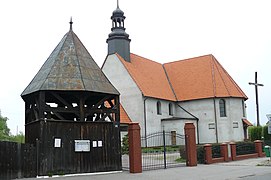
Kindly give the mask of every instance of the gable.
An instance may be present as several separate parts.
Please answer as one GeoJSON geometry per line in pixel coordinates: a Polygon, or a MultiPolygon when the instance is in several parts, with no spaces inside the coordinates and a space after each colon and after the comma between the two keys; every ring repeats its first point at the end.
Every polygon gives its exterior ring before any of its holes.
{"type": "Polygon", "coordinates": [[[176,101],[176,99],[172,90],[162,64],[147,59],[131,53],[130,56],[131,62],[129,62],[125,61],[122,57],[118,55],[119,60],[121,61],[135,82],[141,91],[144,96],[156,98],[169,100],[176,101]]]}

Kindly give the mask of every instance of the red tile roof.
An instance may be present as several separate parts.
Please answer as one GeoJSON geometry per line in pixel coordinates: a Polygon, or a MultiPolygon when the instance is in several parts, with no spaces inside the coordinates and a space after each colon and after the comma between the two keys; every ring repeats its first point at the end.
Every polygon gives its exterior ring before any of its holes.
{"type": "Polygon", "coordinates": [[[251,122],[246,119],[242,119],[242,120],[244,124],[244,125],[249,126],[253,126],[253,124],[251,123],[249,123],[251,122]]]}
{"type": "Polygon", "coordinates": [[[218,97],[238,97],[247,99],[247,97],[241,89],[216,59],[213,55],[207,55],[184,60],[161,64],[137,55],[131,53],[131,62],[126,62],[121,56],[117,55],[139,88],[145,96],[174,101],[182,101],[218,97]]]}
{"type": "Polygon", "coordinates": [[[181,101],[197,99],[209,98],[218,97],[239,97],[247,99],[247,97],[241,89],[235,82],[227,72],[215,58],[212,54],[193,58],[164,64],[168,76],[178,100],[181,101]]]}
{"type": "Polygon", "coordinates": [[[120,123],[123,124],[128,124],[132,122],[128,115],[121,104],[120,105],[120,123]]]}
{"type": "Polygon", "coordinates": [[[131,62],[129,62],[125,61],[122,57],[118,55],[118,57],[124,65],[127,70],[138,86],[141,91],[144,95],[145,96],[176,101],[176,99],[168,81],[166,74],[162,65],[162,64],[153,61],[139,56],[131,53],[130,60],[131,58],[131,62]]]}
{"type": "MultiPolygon", "coordinates": [[[[132,122],[130,118],[126,112],[121,104],[120,105],[120,123],[123,124],[128,124],[132,122]]],[[[106,100],[105,105],[105,107],[109,108],[110,106],[108,102],[106,100]]],[[[113,99],[112,102],[114,102],[113,99]]]]}

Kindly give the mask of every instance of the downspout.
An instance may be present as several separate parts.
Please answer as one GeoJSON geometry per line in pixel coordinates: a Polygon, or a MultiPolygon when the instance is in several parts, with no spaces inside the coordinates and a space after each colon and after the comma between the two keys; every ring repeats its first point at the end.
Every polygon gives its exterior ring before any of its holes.
{"type": "Polygon", "coordinates": [[[147,130],[146,115],[146,100],[149,98],[147,97],[142,96],[144,97],[144,104],[143,102],[144,110],[144,135],[145,143],[145,147],[147,147],[147,130]]]}
{"type": "Polygon", "coordinates": [[[216,143],[218,143],[218,128],[217,130],[218,126],[217,121],[218,123],[217,119],[216,106],[215,98],[213,98],[214,108],[215,124],[215,128],[216,132],[215,131],[216,135],[216,143]]]}
{"type": "Polygon", "coordinates": [[[187,113],[196,119],[197,133],[197,140],[198,144],[200,144],[199,139],[199,128],[198,123],[199,119],[195,116],[182,107],[177,103],[178,107],[179,107],[187,113]]]}

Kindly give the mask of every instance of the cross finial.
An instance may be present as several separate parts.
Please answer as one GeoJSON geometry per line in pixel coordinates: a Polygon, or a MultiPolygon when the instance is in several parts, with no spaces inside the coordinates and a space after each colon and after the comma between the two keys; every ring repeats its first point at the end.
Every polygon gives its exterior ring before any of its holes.
{"type": "Polygon", "coordinates": [[[117,8],[119,8],[119,0],[117,0],[117,8]]]}
{"type": "Polygon", "coordinates": [[[70,30],[72,30],[72,26],[73,22],[72,21],[72,16],[70,19],[69,25],[70,23],[70,30]]]}

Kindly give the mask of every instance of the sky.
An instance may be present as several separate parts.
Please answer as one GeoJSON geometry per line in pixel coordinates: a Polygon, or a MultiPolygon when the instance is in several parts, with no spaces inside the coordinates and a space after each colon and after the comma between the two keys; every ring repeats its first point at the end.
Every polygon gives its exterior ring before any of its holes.
{"type": "MultiPolygon", "coordinates": [[[[247,119],[254,124],[256,123],[255,90],[254,86],[248,85],[248,82],[254,82],[254,73],[258,71],[258,82],[265,85],[259,88],[259,97],[260,119],[261,125],[267,122],[266,114],[271,114],[271,82],[270,78],[271,56],[271,2],[267,0],[168,0],[119,0],[119,5],[126,15],[125,25],[126,31],[131,37],[131,52],[152,60],[163,63],[195,57],[210,54],[214,55],[249,98],[246,102],[247,110],[247,119]]],[[[0,47],[1,51],[0,62],[0,108],[2,116],[8,117],[8,125],[12,133],[24,132],[24,102],[20,96],[30,82],[62,38],[69,30],[70,16],[73,20],[73,30],[77,35],[99,66],[103,63],[107,54],[107,47],[106,40],[111,30],[111,16],[117,5],[117,0],[9,0],[0,2],[0,15],[1,19],[0,34],[0,47]]]]}

